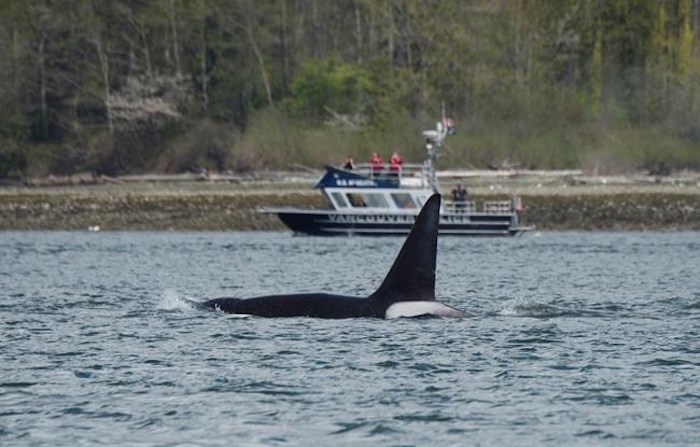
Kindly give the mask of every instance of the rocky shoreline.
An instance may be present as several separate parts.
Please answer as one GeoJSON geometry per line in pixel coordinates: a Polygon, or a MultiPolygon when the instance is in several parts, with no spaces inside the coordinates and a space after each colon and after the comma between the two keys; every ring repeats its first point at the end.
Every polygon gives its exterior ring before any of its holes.
{"type": "MultiPolygon", "coordinates": [[[[137,182],[125,184],[88,185],[76,186],[8,187],[0,188],[0,230],[85,230],[89,228],[107,230],[248,231],[252,230],[281,231],[287,230],[275,216],[258,213],[258,208],[268,206],[283,206],[317,208],[324,206],[321,194],[308,186],[313,181],[293,181],[235,183],[184,182],[180,183],[137,182]]],[[[700,230],[700,184],[673,182],[640,184],[600,182],[583,184],[562,179],[545,184],[538,180],[509,179],[469,180],[472,201],[494,200],[514,194],[520,195],[526,208],[523,218],[524,225],[533,225],[539,230],[700,230]]]]}
{"type": "Polygon", "coordinates": [[[0,196],[0,230],[81,230],[97,226],[103,230],[206,230],[213,231],[236,230],[284,230],[283,226],[275,217],[259,213],[256,209],[262,206],[321,206],[321,198],[311,194],[295,193],[273,194],[217,195],[125,195],[119,196],[91,195],[76,197],[61,195],[44,195],[0,196]]]}

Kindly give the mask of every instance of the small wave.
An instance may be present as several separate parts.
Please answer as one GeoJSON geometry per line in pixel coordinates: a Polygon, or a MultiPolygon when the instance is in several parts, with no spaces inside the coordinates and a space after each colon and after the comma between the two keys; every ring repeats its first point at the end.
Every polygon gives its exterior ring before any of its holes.
{"type": "Polygon", "coordinates": [[[604,439],[616,438],[613,434],[602,430],[598,430],[594,429],[595,430],[589,430],[576,433],[574,436],[579,437],[592,437],[604,439]]]}
{"type": "Polygon", "coordinates": [[[37,385],[37,383],[35,382],[4,382],[0,383],[0,388],[26,388],[31,387],[37,385]]]}
{"type": "Polygon", "coordinates": [[[333,435],[340,434],[344,434],[355,430],[360,429],[370,424],[369,422],[365,421],[361,422],[355,422],[347,423],[339,422],[335,424],[341,427],[337,430],[330,433],[333,435]]]}
{"type": "Polygon", "coordinates": [[[368,436],[375,436],[400,433],[400,431],[381,423],[375,423],[367,421],[362,421],[360,422],[350,422],[346,423],[340,422],[335,424],[341,428],[330,433],[332,435],[346,434],[347,433],[359,430],[365,430],[368,436]]]}
{"type": "Polygon", "coordinates": [[[253,315],[247,314],[226,314],[226,317],[230,319],[247,319],[253,317],[253,315]]]}
{"type": "Polygon", "coordinates": [[[659,358],[648,361],[638,362],[634,365],[645,366],[698,366],[696,363],[687,360],[674,358],[668,359],[660,358],[659,358]]]}
{"type": "Polygon", "coordinates": [[[454,417],[450,416],[437,412],[426,414],[411,414],[393,416],[395,420],[409,422],[450,422],[454,421],[454,417]]]}

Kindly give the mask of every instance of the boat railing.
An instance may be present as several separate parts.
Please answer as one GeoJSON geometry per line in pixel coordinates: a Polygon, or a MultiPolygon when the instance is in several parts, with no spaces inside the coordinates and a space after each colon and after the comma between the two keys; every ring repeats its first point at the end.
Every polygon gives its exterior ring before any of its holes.
{"type": "MultiPolygon", "coordinates": [[[[485,201],[482,206],[482,212],[486,214],[511,214],[513,210],[511,201],[485,201]]],[[[478,212],[477,202],[472,201],[456,201],[446,200],[444,203],[444,210],[450,212],[455,212],[474,213],[478,212]]]]}
{"type": "Polygon", "coordinates": [[[447,211],[452,212],[473,213],[477,211],[477,207],[475,202],[471,201],[464,201],[460,202],[450,201],[445,201],[444,205],[444,209],[447,211]]]}
{"type": "Polygon", "coordinates": [[[381,167],[373,166],[368,163],[357,163],[352,171],[360,175],[366,176],[372,179],[384,179],[389,178],[394,179],[398,178],[400,185],[420,187],[425,187],[427,183],[425,168],[424,164],[404,164],[400,167],[382,166],[381,167]]]}
{"type": "Polygon", "coordinates": [[[504,201],[488,201],[484,202],[483,207],[484,213],[493,214],[509,214],[513,212],[512,202],[508,200],[504,201]]]}

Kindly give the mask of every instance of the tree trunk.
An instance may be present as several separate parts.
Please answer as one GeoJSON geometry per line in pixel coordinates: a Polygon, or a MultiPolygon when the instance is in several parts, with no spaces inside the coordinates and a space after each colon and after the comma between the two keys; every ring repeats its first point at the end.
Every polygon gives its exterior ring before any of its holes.
{"type": "Polygon", "coordinates": [[[251,46],[258,61],[259,67],[266,92],[267,99],[270,106],[273,106],[274,104],[267,72],[265,68],[263,56],[262,55],[253,36],[252,28],[249,24],[246,29],[251,46]]]}
{"type": "Polygon", "coordinates": [[[282,69],[282,94],[287,96],[288,90],[289,62],[287,28],[287,17],[286,0],[281,1],[281,7],[282,23],[280,35],[280,48],[281,46],[283,64],[282,69]]]}
{"type": "Polygon", "coordinates": [[[140,31],[143,48],[144,57],[146,65],[146,72],[149,79],[153,79],[153,74],[151,58],[148,39],[146,34],[145,27],[141,26],[140,31]]]}
{"type": "Polygon", "coordinates": [[[168,13],[169,17],[172,36],[172,42],[173,58],[174,58],[176,77],[181,78],[180,59],[179,55],[178,34],[177,27],[175,17],[175,9],[174,0],[169,0],[168,5],[168,13]]]}
{"type": "Polygon", "coordinates": [[[112,108],[110,98],[111,100],[110,75],[109,62],[108,57],[105,51],[100,37],[96,36],[94,39],[94,43],[97,52],[103,83],[103,93],[104,97],[103,100],[105,105],[110,136],[114,137],[114,128],[112,108]]]}
{"type": "Polygon", "coordinates": [[[360,7],[358,1],[354,1],[354,8],[356,27],[355,33],[356,41],[356,60],[357,64],[362,64],[362,27],[361,14],[360,7]]]}
{"type": "Polygon", "coordinates": [[[42,29],[38,47],[39,57],[40,87],[40,93],[41,122],[42,139],[47,140],[49,136],[48,116],[47,95],[45,54],[46,32],[42,29]]]}
{"type": "Polygon", "coordinates": [[[201,85],[203,106],[205,111],[208,109],[208,104],[209,100],[208,95],[208,85],[209,77],[207,71],[207,59],[206,61],[207,54],[206,31],[206,14],[205,7],[203,4],[202,10],[201,27],[200,32],[201,46],[201,59],[200,64],[201,74],[201,85]]]}

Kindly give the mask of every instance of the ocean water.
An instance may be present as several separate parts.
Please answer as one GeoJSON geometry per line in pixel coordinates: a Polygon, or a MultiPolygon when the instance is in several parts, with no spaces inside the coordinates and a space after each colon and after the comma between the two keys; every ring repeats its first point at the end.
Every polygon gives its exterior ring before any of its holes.
{"type": "Polygon", "coordinates": [[[306,445],[458,446],[547,445],[700,445],[700,233],[533,233],[521,238],[499,239],[442,238],[439,242],[436,293],[439,300],[472,313],[465,319],[334,320],[239,317],[193,308],[186,300],[310,291],[368,295],[380,283],[403,242],[402,238],[316,238],[277,233],[79,232],[1,232],[0,237],[0,446],[131,445],[281,446],[306,445]]]}

